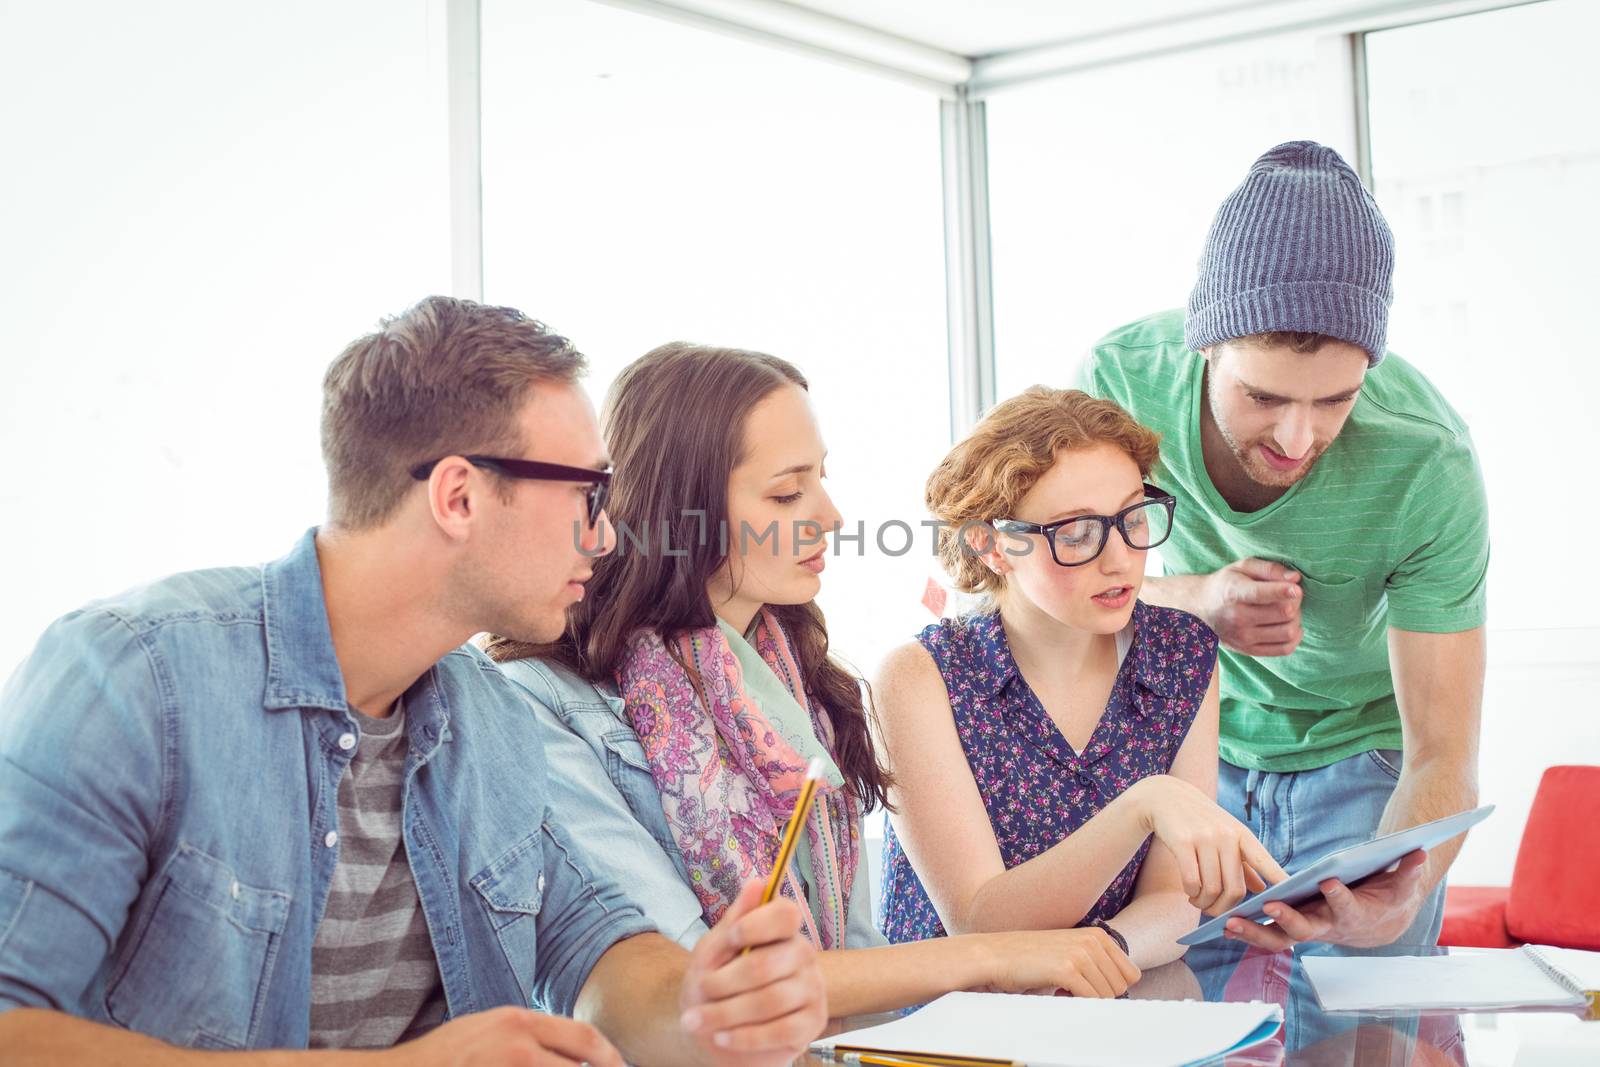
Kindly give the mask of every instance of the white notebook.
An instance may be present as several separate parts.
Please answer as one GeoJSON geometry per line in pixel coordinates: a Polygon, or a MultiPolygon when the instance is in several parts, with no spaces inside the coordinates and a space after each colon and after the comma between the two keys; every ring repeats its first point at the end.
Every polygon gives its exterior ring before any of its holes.
{"type": "Polygon", "coordinates": [[[1515,949],[1452,949],[1448,955],[1420,956],[1304,956],[1301,962],[1325,1011],[1373,1012],[1391,1010],[1491,1011],[1536,1008],[1593,1008],[1600,990],[1600,953],[1546,946],[1528,945],[1515,949]]]}
{"type": "Polygon", "coordinates": [[[838,1035],[815,1043],[811,1048],[837,1061],[850,1062],[855,1055],[874,1054],[909,1057],[979,1057],[1038,1067],[1184,1067],[1263,1042],[1277,1033],[1282,1017],[1278,1005],[1255,1002],[1228,1003],[1082,998],[1034,995],[955,992],[939,998],[910,1015],[885,1024],[838,1035]]]}

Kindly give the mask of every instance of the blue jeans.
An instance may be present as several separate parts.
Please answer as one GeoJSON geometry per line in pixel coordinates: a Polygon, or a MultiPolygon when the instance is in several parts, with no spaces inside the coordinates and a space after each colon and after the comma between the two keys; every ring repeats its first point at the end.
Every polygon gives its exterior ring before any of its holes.
{"type": "MultiPolygon", "coordinates": [[[[1282,773],[1246,770],[1221,761],[1219,768],[1218,801],[1221,806],[1245,823],[1286,870],[1295,871],[1329,852],[1372,838],[1400,775],[1403,755],[1396,749],[1363,752],[1319,769],[1282,773]]],[[[1296,1050],[1356,1025],[1357,1016],[1323,1015],[1298,963],[1303,955],[1405,955],[1419,945],[1436,945],[1443,917],[1444,887],[1442,882],[1424,903],[1411,927],[1390,946],[1362,949],[1317,943],[1296,946],[1289,984],[1285,1039],[1288,1050],[1296,1050]]],[[[1192,947],[1184,958],[1199,978],[1208,1000],[1219,1000],[1247,947],[1237,941],[1219,940],[1192,947]]]]}

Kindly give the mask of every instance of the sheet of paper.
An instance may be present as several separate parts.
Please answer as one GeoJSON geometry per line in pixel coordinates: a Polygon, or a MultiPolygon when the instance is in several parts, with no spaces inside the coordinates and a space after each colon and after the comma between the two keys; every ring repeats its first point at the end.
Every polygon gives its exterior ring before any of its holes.
{"type": "Polygon", "coordinates": [[[1521,949],[1486,949],[1478,950],[1453,950],[1446,956],[1305,956],[1301,962],[1325,1011],[1377,1011],[1395,1009],[1494,1009],[1574,1005],[1574,997],[1550,978],[1521,949]]]}
{"type": "Polygon", "coordinates": [[[1261,1041],[1275,1033],[1282,1014],[1277,1005],[1261,1003],[1210,1003],[1190,1001],[1119,1000],[958,992],[945,995],[908,1017],[819,1041],[814,1048],[855,1045],[884,1050],[1011,1059],[1035,1067],[1175,1067],[1200,1061],[1237,1047],[1252,1035],[1261,1041]]]}

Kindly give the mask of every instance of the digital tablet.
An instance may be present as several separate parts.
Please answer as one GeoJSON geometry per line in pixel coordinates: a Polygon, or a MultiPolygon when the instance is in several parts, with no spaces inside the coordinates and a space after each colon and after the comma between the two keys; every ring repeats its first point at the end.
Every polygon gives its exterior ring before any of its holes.
{"type": "Polygon", "coordinates": [[[1280,901],[1293,906],[1320,896],[1319,883],[1331,878],[1349,885],[1386,870],[1412,851],[1432,848],[1464,832],[1484,819],[1495,809],[1492,804],[1461,813],[1331,852],[1291,875],[1284,881],[1246,899],[1228,911],[1203,923],[1193,931],[1177,940],[1180,944],[1193,945],[1221,937],[1227,920],[1236,916],[1254,921],[1265,918],[1264,904],[1280,901]]]}

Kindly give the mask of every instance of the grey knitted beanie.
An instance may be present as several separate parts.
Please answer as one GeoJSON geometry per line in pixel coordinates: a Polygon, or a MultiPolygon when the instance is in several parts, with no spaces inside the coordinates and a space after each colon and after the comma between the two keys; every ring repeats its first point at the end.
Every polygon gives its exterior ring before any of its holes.
{"type": "Polygon", "coordinates": [[[1267,331],[1304,331],[1325,334],[1364,348],[1374,366],[1383,358],[1395,253],[1391,231],[1354,170],[1332,149],[1311,141],[1294,141],[1271,148],[1254,163],[1242,184],[1223,202],[1207,236],[1185,322],[1185,346],[1195,351],[1220,342],[1267,331]]]}

